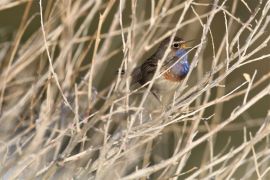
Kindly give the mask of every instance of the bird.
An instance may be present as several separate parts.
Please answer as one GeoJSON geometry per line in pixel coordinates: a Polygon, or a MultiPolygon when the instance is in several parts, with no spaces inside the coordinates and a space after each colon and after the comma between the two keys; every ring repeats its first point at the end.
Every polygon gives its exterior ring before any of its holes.
{"type": "Polygon", "coordinates": [[[159,63],[162,59],[167,49],[169,48],[169,52],[163,64],[162,64],[160,72],[162,75],[154,81],[151,91],[156,97],[161,96],[167,95],[167,94],[176,90],[180,83],[187,75],[190,69],[190,65],[188,61],[188,49],[191,49],[185,44],[193,40],[186,41],[182,38],[175,36],[171,42],[172,37],[168,37],[161,42],[156,52],[133,70],[131,74],[131,84],[138,84],[142,86],[153,79],[153,77],[157,69],[159,63]]]}

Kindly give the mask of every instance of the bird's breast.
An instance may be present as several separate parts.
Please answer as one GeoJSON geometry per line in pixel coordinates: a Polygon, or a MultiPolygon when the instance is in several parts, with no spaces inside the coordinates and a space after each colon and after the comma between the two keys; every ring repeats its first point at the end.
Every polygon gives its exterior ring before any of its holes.
{"type": "Polygon", "coordinates": [[[166,79],[165,76],[163,76],[155,80],[154,84],[153,85],[153,90],[154,90],[159,93],[161,94],[165,94],[170,92],[175,91],[180,84],[180,81],[174,81],[166,79]]]}
{"type": "Polygon", "coordinates": [[[181,61],[179,62],[175,63],[177,64],[172,65],[172,67],[168,69],[167,70],[164,74],[164,78],[170,81],[174,81],[176,82],[180,81],[185,78],[189,71],[189,65],[187,61],[181,61]]]}

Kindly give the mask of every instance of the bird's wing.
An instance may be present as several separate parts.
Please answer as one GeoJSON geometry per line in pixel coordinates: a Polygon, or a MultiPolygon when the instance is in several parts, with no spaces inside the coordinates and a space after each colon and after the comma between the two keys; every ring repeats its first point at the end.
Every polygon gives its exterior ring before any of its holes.
{"type": "Polygon", "coordinates": [[[142,76],[140,81],[138,82],[141,84],[143,84],[150,80],[155,72],[157,67],[158,59],[154,57],[151,57],[145,61],[140,67],[141,72],[142,76]]]}
{"type": "MultiPolygon", "coordinates": [[[[159,59],[154,56],[153,56],[148,59],[140,66],[136,68],[135,67],[134,74],[134,82],[138,82],[141,84],[143,84],[152,79],[153,75],[155,72],[156,71],[158,62],[161,59],[159,59]]],[[[175,56],[176,57],[173,57],[169,60],[165,61],[162,67],[169,68],[172,63],[175,63],[179,58],[175,56]]]]}
{"type": "Polygon", "coordinates": [[[141,67],[139,66],[135,68],[131,74],[132,79],[131,80],[131,84],[134,84],[141,81],[142,77],[141,67]]]}
{"type": "MultiPolygon", "coordinates": [[[[138,83],[143,84],[152,79],[152,77],[156,70],[159,59],[153,55],[149,58],[141,65],[137,67],[133,70],[132,75],[131,73],[132,79],[131,84],[138,83]]],[[[179,58],[175,56],[169,60],[165,62],[164,61],[163,67],[169,67],[170,64],[176,62],[179,58]]]]}

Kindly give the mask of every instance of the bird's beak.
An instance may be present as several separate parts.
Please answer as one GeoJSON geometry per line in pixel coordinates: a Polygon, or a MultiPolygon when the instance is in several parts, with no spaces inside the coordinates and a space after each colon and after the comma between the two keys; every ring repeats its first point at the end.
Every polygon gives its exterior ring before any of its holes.
{"type": "Polygon", "coordinates": [[[184,49],[191,49],[194,47],[188,46],[187,47],[186,43],[195,41],[195,39],[191,39],[193,40],[182,41],[181,43],[182,45],[180,46],[184,49]]]}
{"type": "Polygon", "coordinates": [[[188,46],[185,44],[187,43],[183,43],[181,46],[181,48],[185,49],[189,50],[187,49],[192,49],[194,47],[188,46]]]}
{"type": "Polygon", "coordinates": [[[187,46],[184,42],[182,45],[181,43],[181,48],[185,49],[189,49],[191,47],[187,46]]]}

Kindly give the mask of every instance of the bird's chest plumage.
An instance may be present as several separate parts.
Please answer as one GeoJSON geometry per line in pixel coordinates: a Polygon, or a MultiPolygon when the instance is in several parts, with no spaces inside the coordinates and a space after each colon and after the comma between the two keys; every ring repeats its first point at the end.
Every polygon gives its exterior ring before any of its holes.
{"type": "Polygon", "coordinates": [[[181,80],[185,78],[189,71],[189,64],[186,57],[185,56],[183,60],[174,61],[170,63],[169,63],[161,69],[162,76],[154,81],[153,89],[160,93],[167,93],[171,91],[175,91],[179,85],[181,81],[181,80]]]}
{"type": "Polygon", "coordinates": [[[180,81],[185,78],[189,71],[189,65],[187,61],[181,61],[179,62],[178,62],[168,67],[164,74],[163,73],[164,78],[168,80],[168,81],[172,81],[176,82],[180,81]]]}
{"type": "Polygon", "coordinates": [[[180,84],[180,81],[172,81],[165,78],[165,76],[161,76],[160,78],[156,79],[153,85],[152,89],[157,92],[161,94],[169,93],[170,92],[175,91],[180,84]]]}

